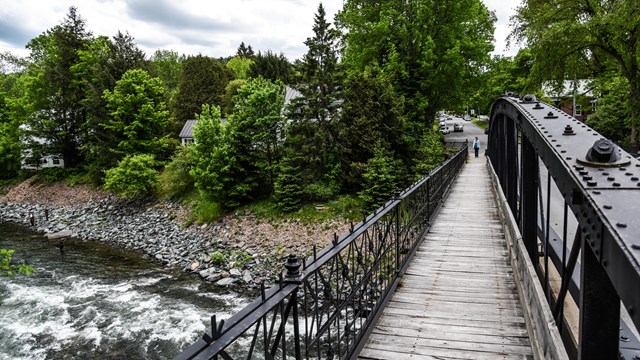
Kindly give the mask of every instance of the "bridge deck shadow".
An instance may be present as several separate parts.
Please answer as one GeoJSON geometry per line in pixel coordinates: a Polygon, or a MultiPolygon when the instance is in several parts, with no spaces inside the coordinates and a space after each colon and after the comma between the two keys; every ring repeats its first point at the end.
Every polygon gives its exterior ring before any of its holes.
{"type": "Polygon", "coordinates": [[[485,157],[471,157],[456,180],[449,196],[417,251],[393,296],[373,330],[358,358],[364,359],[533,359],[533,353],[510,262],[505,238],[496,207],[485,157]]]}

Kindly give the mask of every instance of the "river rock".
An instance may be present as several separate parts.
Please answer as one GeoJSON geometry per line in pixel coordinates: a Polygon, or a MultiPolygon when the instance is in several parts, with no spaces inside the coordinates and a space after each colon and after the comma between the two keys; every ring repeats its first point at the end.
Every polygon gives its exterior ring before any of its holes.
{"type": "Polygon", "coordinates": [[[238,269],[236,268],[234,268],[229,271],[230,276],[234,277],[238,277],[242,276],[242,272],[238,269]]]}
{"type": "Polygon", "coordinates": [[[231,277],[226,277],[228,278],[223,278],[216,282],[216,285],[219,286],[228,286],[233,284],[238,281],[238,279],[231,277]]]}
{"type": "Polygon", "coordinates": [[[72,231],[68,230],[62,230],[62,231],[47,233],[45,236],[46,238],[50,240],[59,239],[63,238],[70,237],[73,235],[72,231]]]}
{"type": "Polygon", "coordinates": [[[242,278],[245,283],[251,283],[253,280],[252,276],[250,272],[251,271],[245,270],[242,275],[242,278]]]}
{"type": "Polygon", "coordinates": [[[198,269],[200,265],[200,263],[199,262],[195,262],[191,264],[191,270],[194,271],[198,269]]]}

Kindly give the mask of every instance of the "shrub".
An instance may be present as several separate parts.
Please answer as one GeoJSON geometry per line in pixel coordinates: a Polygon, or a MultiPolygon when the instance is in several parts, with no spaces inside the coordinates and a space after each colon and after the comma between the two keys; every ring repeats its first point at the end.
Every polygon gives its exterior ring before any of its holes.
{"type": "Polygon", "coordinates": [[[165,167],[160,174],[157,190],[159,195],[166,198],[174,198],[184,194],[192,189],[194,185],[194,180],[190,173],[193,166],[193,162],[191,154],[192,148],[191,146],[179,146],[176,151],[170,162],[165,167]]]}
{"type": "Polygon", "coordinates": [[[396,189],[398,184],[398,179],[400,178],[399,171],[401,167],[401,162],[393,158],[392,153],[379,146],[375,150],[374,156],[367,163],[367,168],[363,176],[364,180],[363,185],[363,190],[358,194],[365,205],[365,211],[370,211],[386,202],[396,189]]]}
{"type": "Polygon", "coordinates": [[[117,167],[110,169],[106,171],[105,182],[104,188],[117,193],[124,198],[131,198],[149,194],[155,187],[158,181],[158,174],[154,167],[156,163],[153,155],[145,154],[139,154],[137,155],[129,155],[119,162],[117,167]]]}

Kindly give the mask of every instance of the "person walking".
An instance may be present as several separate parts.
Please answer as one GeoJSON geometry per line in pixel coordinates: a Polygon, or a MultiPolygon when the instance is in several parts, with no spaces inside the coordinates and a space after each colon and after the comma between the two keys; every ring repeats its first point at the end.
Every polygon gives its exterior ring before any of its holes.
{"type": "Polygon", "coordinates": [[[473,142],[473,147],[476,159],[478,157],[480,148],[480,142],[478,138],[479,137],[475,137],[475,140],[473,142]]]}

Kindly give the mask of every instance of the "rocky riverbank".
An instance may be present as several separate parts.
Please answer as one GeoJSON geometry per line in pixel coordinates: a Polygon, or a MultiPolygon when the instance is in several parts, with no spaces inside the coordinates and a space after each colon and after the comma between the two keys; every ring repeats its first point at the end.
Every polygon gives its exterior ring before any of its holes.
{"type": "MultiPolygon", "coordinates": [[[[58,198],[73,190],[65,189],[53,198],[24,198],[10,193],[0,199],[0,220],[20,223],[44,234],[69,234],[79,239],[99,241],[134,251],[139,251],[152,260],[193,273],[220,286],[241,286],[249,289],[257,287],[263,280],[268,285],[276,278],[286,257],[290,254],[308,256],[315,245],[320,249],[329,244],[334,232],[340,234],[348,229],[345,221],[335,220],[327,223],[302,225],[299,221],[266,221],[247,213],[226,216],[214,223],[185,228],[180,222],[187,210],[179,203],[164,201],[128,202],[122,199],[104,194],[94,197],[84,195],[76,202],[58,198]],[[34,226],[30,222],[29,213],[33,214],[34,226]]],[[[51,239],[55,246],[64,246],[64,239],[51,239]]]]}

